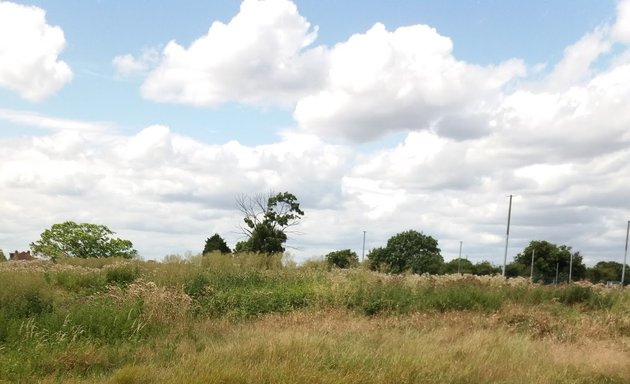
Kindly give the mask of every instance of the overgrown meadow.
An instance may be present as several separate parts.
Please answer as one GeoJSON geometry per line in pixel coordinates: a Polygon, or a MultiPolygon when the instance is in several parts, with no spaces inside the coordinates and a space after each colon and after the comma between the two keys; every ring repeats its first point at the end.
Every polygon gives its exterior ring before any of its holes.
{"type": "Polygon", "coordinates": [[[584,283],[555,286],[532,284],[526,280],[468,276],[386,275],[359,268],[347,270],[329,269],[325,263],[311,262],[301,266],[283,266],[279,257],[251,255],[225,256],[215,254],[164,263],[108,259],[60,259],[56,263],[41,261],[0,263],[0,382],[87,383],[541,383],[630,383],[630,293],[584,283]]]}

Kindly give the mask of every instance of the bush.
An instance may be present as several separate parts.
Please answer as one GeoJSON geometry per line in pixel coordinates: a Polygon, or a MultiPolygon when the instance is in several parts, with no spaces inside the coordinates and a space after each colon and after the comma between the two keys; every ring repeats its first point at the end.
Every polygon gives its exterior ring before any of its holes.
{"type": "Polygon", "coordinates": [[[122,286],[125,286],[133,282],[139,275],[139,271],[137,267],[128,263],[123,265],[115,265],[109,268],[107,268],[105,280],[107,284],[114,284],[122,286]]]}
{"type": "Polygon", "coordinates": [[[325,259],[330,266],[334,266],[340,268],[348,268],[357,266],[359,262],[358,255],[353,251],[349,249],[345,249],[343,250],[335,251],[328,253],[325,257],[325,259]]]}
{"type": "Polygon", "coordinates": [[[200,274],[197,275],[191,280],[186,283],[184,289],[185,293],[194,299],[197,299],[204,295],[210,283],[209,279],[204,275],[200,274]]]}

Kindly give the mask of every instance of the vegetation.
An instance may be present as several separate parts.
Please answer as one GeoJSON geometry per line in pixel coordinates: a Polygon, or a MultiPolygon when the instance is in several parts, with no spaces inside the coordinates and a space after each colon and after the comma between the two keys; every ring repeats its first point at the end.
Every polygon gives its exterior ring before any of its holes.
{"type": "MultiPolygon", "coordinates": [[[[606,261],[601,261],[591,268],[587,268],[587,275],[589,280],[595,283],[604,283],[608,281],[621,281],[622,275],[623,264],[622,263],[606,261]]],[[[626,273],[630,272],[629,268],[626,264],[626,273]]]]}
{"type": "Polygon", "coordinates": [[[251,252],[268,254],[281,253],[285,251],[284,245],[287,240],[287,228],[297,225],[304,214],[297,200],[296,196],[288,192],[266,195],[260,194],[252,196],[242,195],[236,198],[239,210],[244,214],[245,225],[242,229],[247,238],[245,242],[237,244],[237,252],[251,252]]]}
{"type": "Polygon", "coordinates": [[[232,252],[225,241],[220,235],[215,233],[214,235],[206,240],[204,248],[201,254],[206,254],[211,253],[216,251],[223,254],[230,253],[232,252]]]}
{"type": "Polygon", "coordinates": [[[110,257],[133,258],[137,256],[137,252],[133,247],[132,241],[110,237],[115,234],[110,229],[103,225],[84,223],[78,224],[71,221],[66,222],[52,225],[51,229],[47,229],[40,235],[40,239],[30,245],[34,254],[46,256],[55,259],[61,257],[95,258],[110,257]]]}
{"type": "Polygon", "coordinates": [[[512,277],[517,276],[530,277],[532,272],[531,268],[532,254],[534,257],[533,275],[534,281],[541,281],[547,283],[556,283],[562,281],[569,281],[569,273],[571,273],[571,280],[580,280],[586,277],[586,267],[582,261],[582,257],[579,252],[572,252],[571,246],[561,245],[557,245],[543,240],[539,241],[531,241],[529,245],[520,253],[515,258],[514,262],[506,267],[506,275],[512,277]]]}
{"type": "Polygon", "coordinates": [[[339,268],[349,268],[358,266],[359,262],[358,255],[353,251],[349,249],[334,251],[327,254],[325,257],[326,262],[331,266],[339,268]]]}
{"type": "Polygon", "coordinates": [[[444,260],[441,255],[437,240],[430,236],[413,230],[409,230],[393,236],[389,239],[385,248],[377,248],[372,250],[368,255],[369,265],[371,269],[394,273],[402,273],[408,271],[415,273],[427,273],[436,274],[440,272],[443,267],[444,260]]]}
{"type": "Polygon", "coordinates": [[[0,263],[3,262],[7,261],[7,259],[3,251],[2,250],[1,248],[0,250],[0,263]]]}
{"type": "Polygon", "coordinates": [[[165,264],[118,258],[58,258],[56,263],[46,261],[10,262],[0,264],[0,383],[24,382],[117,383],[289,382],[296,383],[374,383],[393,382],[426,383],[460,382],[621,383],[630,381],[630,292],[584,283],[557,286],[533,284],[524,278],[504,279],[498,276],[385,274],[360,268],[327,270],[312,264],[301,267],[284,267],[280,255],[252,254],[223,255],[217,252],[210,257],[192,257],[165,264]]]}

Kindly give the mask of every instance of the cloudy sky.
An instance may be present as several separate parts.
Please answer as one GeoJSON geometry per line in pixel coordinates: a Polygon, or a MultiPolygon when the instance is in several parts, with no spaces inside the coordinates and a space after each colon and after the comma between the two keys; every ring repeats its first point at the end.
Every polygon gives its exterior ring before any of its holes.
{"type": "Polygon", "coordinates": [[[346,1],[328,0],[106,1],[0,1],[0,249],[23,250],[52,224],[70,220],[108,225],[118,236],[130,239],[144,259],[159,259],[168,253],[200,252],[206,238],[217,232],[231,245],[243,238],[238,229],[242,219],[235,205],[235,195],[288,190],[297,196],[307,214],[288,244],[296,260],[319,256],[336,249],[351,248],[361,254],[364,230],[367,249],[383,245],[391,235],[412,228],[437,238],[446,261],[457,257],[462,240],[463,254],[473,261],[503,262],[509,195],[514,195],[508,260],[533,239],[574,246],[590,265],[602,260],[622,260],[630,207],[630,0],[510,0],[346,1]]]}

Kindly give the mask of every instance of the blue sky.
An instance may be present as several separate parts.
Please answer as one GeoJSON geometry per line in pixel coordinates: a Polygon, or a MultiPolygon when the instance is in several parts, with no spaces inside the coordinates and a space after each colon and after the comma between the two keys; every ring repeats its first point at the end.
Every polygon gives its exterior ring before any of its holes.
{"type": "Polygon", "coordinates": [[[0,144],[15,153],[0,160],[1,203],[0,240],[1,249],[23,249],[52,223],[68,220],[102,223],[133,241],[142,256],[156,260],[169,253],[197,252],[207,237],[218,231],[232,246],[238,239],[239,215],[234,206],[234,194],[286,190],[296,193],[307,213],[299,234],[290,239],[291,253],[300,260],[345,247],[360,251],[363,231],[368,231],[368,248],[383,245],[389,236],[412,227],[437,237],[447,260],[454,257],[462,240],[465,254],[474,260],[502,261],[508,193],[515,196],[510,258],[532,240],[547,240],[574,246],[589,263],[617,258],[622,250],[628,213],[629,114],[622,102],[629,92],[630,3],[626,1],[351,1],[226,0],[209,2],[0,1],[0,69],[0,144]]]}

